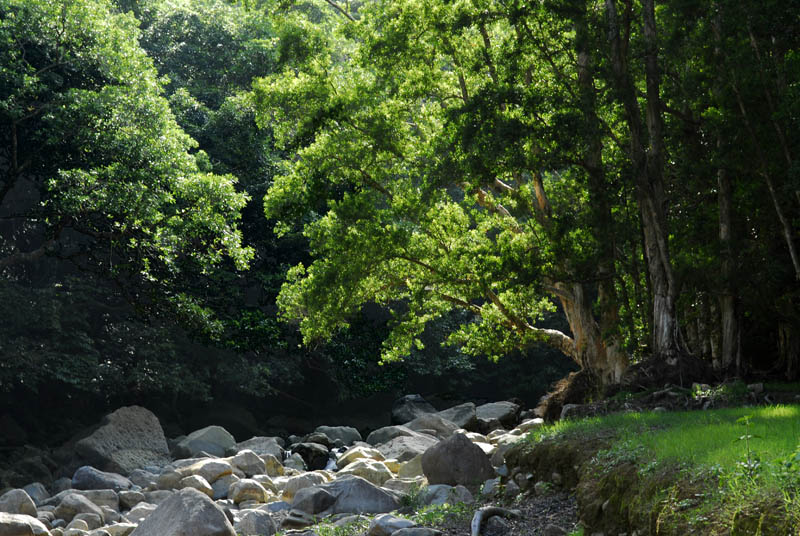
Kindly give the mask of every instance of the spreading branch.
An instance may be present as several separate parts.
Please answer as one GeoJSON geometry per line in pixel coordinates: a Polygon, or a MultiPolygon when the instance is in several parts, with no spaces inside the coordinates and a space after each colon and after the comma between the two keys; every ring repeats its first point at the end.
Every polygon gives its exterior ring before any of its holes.
{"type": "Polygon", "coordinates": [[[332,7],[351,22],[356,22],[356,20],[340,6],[331,0],[324,0],[332,7]]]}

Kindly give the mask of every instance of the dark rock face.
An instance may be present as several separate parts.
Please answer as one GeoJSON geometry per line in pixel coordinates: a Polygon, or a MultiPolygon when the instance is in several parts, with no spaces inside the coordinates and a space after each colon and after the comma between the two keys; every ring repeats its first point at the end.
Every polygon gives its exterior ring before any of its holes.
{"type": "Polygon", "coordinates": [[[435,413],[438,411],[419,394],[413,394],[404,396],[394,402],[392,410],[392,424],[404,424],[426,413],[435,413]]]}
{"type": "Polygon", "coordinates": [[[475,404],[471,402],[467,402],[447,409],[442,411],[438,412],[439,416],[455,424],[460,428],[470,431],[477,431],[478,424],[475,404]]]}
{"type": "Polygon", "coordinates": [[[292,450],[294,453],[298,453],[304,460],[309,470],[313,471],[314,470],[325,469],[328,462],[329,454],[328,448],[323,445],[315,443],[300,443],[293,445],[292,450]]]}
{"type": "Polygon", "coordinates": [[[89,490],[112,489],[115,491],[129,490],[132,486],[132,482],[127,478],[117,473],[104,472],[90,466],[81,466],[74,474],[72,480],[72,488],[80,490],[89,490]]]}
{"type": "Polygon", "coordinates": [[[336,497],[326,490],[321,487],[316,486],[300,489],[295,495],[292,504],[292,509],[301,511],[313,515],[324,511],[331,507],[336,501],[336,497]]]}
{"type": "Polygon", "coordinates": [[[422,457],[422,465],[423,471],[430,484],[467,485],[479,484],[495,476],[494,472],[489,459],[481,449],[462,434],[454,434],[449,438],[427,449],[422,457]]]}
{"type": "Polygon", "coordinates": [[[511,429],[517,424],[521,408],[518,404],[506,401],[483,404],[475,409],[478,422],[478,431],[484,434],[499,428],[511,429]]]}

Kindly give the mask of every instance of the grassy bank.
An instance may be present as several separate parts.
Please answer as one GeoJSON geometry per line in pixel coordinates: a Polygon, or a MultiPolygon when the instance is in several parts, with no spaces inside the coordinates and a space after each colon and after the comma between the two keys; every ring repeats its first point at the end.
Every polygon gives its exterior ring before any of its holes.
{"type": "Polygon", "coordinates": [[[652,534],[797,534],[800,526],[800,449],[800,406],[783,405],[688,412],[650,412],[621,414],[556,423],[536,430],[525,439],[528,446],[586,441],[598,437],[607,438],[604,446],[581,466],[578,492],[583,514],[592,527],[617,530],[646,529],[652,534]]]}

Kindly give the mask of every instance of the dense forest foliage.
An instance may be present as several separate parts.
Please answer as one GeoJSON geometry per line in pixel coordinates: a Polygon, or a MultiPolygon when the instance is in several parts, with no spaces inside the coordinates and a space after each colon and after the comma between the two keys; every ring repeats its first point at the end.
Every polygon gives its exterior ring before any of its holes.
{"type": "Polygon", "coordinates": [[[800,163],[800,1],[767,1],[754,8],[728,0],[657,2],[653,0],[369,0],[365,2],[233,0],[0,0],[0,378],[1,400],[57,413],[142,401],[175,411],[215,399],[276,397],[301,405],[309,384],[340,400],[406,389],[427,378],[445,393],[487,378],[535,394],[576,366],[608,385],[622,380],[631,363],[650,359],[676,366],[687,356],[702,358],[724,377],[770,374],[794,380],[800,375],[800,163]],[[486,357],[507,364],[500,375],[486,364],[486,357]]]}

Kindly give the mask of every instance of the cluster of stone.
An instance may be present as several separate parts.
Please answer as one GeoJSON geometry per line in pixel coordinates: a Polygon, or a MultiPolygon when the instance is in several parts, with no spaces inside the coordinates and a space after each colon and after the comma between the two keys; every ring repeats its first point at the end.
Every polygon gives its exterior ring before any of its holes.
{"type": "MultiPolygon", "coordinates": [[[[438,533],[396,515],[404,496],[415,492],[421,505],[474,501],[471,489],[493,494],[506,471],[503,454],[527,431],[541,424],[541,419],[525,420],[519,425],[520,407],[512,402],[500,402],[479,406],[469,403],[438,411],[416,394],[397,402],[392,413],[393,425],[374,430],[364,440],[357,429],[345,426],[321,426],[304,437],[255,437],[239,443],[222,426],[205,427],[175,441],[171,453],[158,419],[147,409],[135,406],[122,408],[107,416],[95,431],[75,444],[75,457],[82,462],[71,478],[57,479],[49,489],[39,482],[0,494],[0,536],[270,536],[280,530],[313,536],[313,525],[322,520],[341,525],[372,515],[367,535],[428,536],[438,533]]],[[[512,478],[504,488],[516,485],[512,478]]]]}

